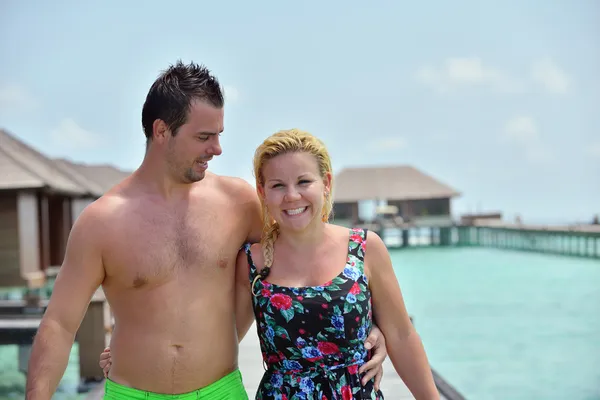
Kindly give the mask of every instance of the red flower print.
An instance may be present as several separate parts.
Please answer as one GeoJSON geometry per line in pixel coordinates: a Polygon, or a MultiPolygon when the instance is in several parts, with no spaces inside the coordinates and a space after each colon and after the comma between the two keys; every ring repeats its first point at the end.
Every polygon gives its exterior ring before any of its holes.
{"type": "Polygon", "coordinates": [[[275,363],[279,361],[280,361],[280,357],[278,355],[272,354],[270,355],[269,355],[267,359],[267,363],[275,363]]]}
{"type": "Polygon", "coordinates": [[[327,309],[328,308],[328,304],[324,303],[321,305],[322,308],[327,309]]]}
{"type": "Polygon", "coordinates": [[[307,332],[303,329],[299,329],[299,331],[298,332],[303,335],[304,334],[307,332]]]}
{"type": "Polygon", "coordinates": [[[282,400],[288,400],[287,395],[286,394],[282,394],[282,400]]]}
{"type": "Polygon", "coordinates": [[[352,365],[348,367],[348,372],[353,375],[357,374],[358,372],[358,365],[352,365]]]}
{"type": "Polygon", "coordinates": [[[271,305],[272,304],[276,309],[281,310],[288,310],[292,305],[292,301],[291,297],[288,296],[283,294],[278,293],[274,295],[270,298],[271,305]]]}
{"type": "Polygon", "coordinates": [[[331,342],[319,342],[317,346],[320,352],[324,355],[336,354],[339,353],[339,349],[337,345],[331,342]]]}
{"type": "Polygon", "coordinates": [[[272,293],[271,292],[270,290],[266,289],[262,289],[261,291],[261,295],[264,297],[270,297],[272,293]]]}
{"type": "Polygon", "coordinates": [[[350,240],[356,243],[361,243],[362,241],[362,237],[358,234],[353,234],[352,236],[351,234],[350,240]]]}
{"type": "Polygon", "coordinates": [[[332,284],[332,280],[331,280],[327,282],[322,286],[326,287],[330,286],[332,284]]]}
{"type": "Polygon", "coordinates": [[[297,296],[297,300],[302,301],[303,300],[303,296],[297,296]]]}
{"type": "Polygon", "coordinates": [[[359,284],[356,281],[351,288],[349,292],[350,293],[356,295],[360,293],[361,291],[359,284]]]}
{"type": "Polygon", "coordinates": [[[341,390],[342,394],[342,399],[345,400],[352,400],[353,396],[352,395],[351,387],[348,385],[344,386],[343,386],[341,390]]]}

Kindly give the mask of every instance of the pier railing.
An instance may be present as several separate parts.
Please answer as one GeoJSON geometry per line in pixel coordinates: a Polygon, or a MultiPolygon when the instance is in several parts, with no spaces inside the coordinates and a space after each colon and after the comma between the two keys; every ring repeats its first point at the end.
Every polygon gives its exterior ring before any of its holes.
{"type": "Polygon", "coordinates": [[[554,226],[547,226],[495,223],[488,222],[469,225],[431,226],[413,226],[406,224],[391,227],[387,226],[370,227],[378,230],[389,248],[440,246],[476,246],[535,252],[558,255],[574,256],[600,259],[600,225],[554,226]]]}
{"type": "Polygon", "coordinates": [[[435,384],[437,389],[441,396],[442,400],[466,400],[466,398],[459,392],[448,382],[437,372],[432,368],[432,373],[435,384]]]}
{"type": "Polygon", "coordinates": [[[587,225],[568,227],[562,227],[502,224],[502,225],[481,224],[472,226],[462,226],[456,227],[457,235],[456,245],[471,245],[519,250],[561,255],[600,258],[600,226],[594,225],[587,225]]]}

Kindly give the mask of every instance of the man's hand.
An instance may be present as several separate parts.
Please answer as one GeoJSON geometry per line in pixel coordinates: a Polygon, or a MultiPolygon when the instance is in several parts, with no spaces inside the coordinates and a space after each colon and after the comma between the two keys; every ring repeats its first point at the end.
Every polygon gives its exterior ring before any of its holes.
{"type": "Polygon", "coordinates": [[[365,349],[373,351],[371,359],[360,367],[359,372],[361,374],[365,373],[365,375],[362,379],[362,384],[365,385],[368,381],[374,377],[374,386],[376,390],[379,390],[380,383],[383,375],[383,363],[387,357],[387,353],[384,335],[376,325],[373,325],[371,332],[365,342],[365,349]]]}

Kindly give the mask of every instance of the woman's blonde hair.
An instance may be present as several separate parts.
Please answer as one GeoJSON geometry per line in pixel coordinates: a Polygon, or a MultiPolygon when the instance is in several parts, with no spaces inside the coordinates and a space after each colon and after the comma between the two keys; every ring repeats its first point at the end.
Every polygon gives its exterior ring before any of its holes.
{"type": "MultiPolygon", "coordinates": [[[[264,186],[263,168],[267,161],[277,156],[288,153],[302,152],[313,155],[316,159],[320,175],[323,178],[332,171],[330,156],[323,142],[316,137],[307,132],[296,129],[278,131],[269,137],[256,149],[253,163],[257,189],[264,186]]],[[[279,233],[278,223],[269,215],[263,196],[259,195],[262,208],[263,230],[261,241],[264,259],[264,267],[261,271],[263,278],[267,276],[273,261],[273,253],[274,243],[279,233]]],[[[325,195],[321,218],[323,222],[327,222],[331,213],[333,205],[332,194],[329,190],[325,195]]]]}

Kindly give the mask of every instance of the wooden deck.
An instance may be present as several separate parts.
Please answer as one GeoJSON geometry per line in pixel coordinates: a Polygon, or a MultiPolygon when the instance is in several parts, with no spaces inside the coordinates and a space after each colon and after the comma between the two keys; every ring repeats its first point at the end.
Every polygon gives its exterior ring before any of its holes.
{"type": "MultiPolygon", "coordinates": [[[[256,332],[256,328],[254,324],[240,345],[239,360],[239,366],[242,373],[245,388],[250,399],[254,399],[255,393],[264,372],[258,338],[256,332]]],[[[395,400],[406,400],[414,398],[396,373],[388,357],[384,365],[384,377],[382,381],[382,390],[386,399],[395,400]]],[[[99,385],[97,388],[90,392],[86,400],[101,400],[103,393],[103,385],[99,385]]]]}

